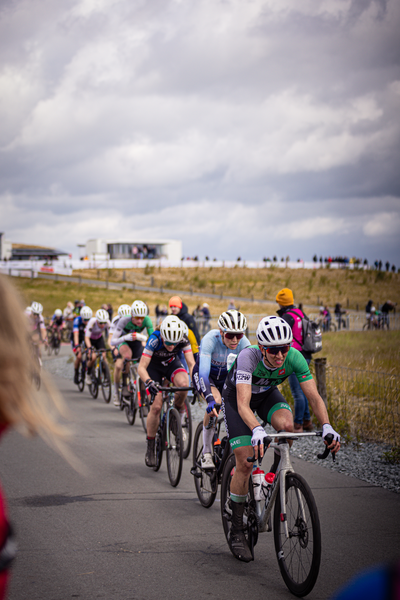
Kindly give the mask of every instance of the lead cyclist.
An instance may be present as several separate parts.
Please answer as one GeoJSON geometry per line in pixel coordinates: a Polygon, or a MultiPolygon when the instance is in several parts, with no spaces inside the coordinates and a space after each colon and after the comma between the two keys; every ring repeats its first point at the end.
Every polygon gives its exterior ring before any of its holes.
{"type": "MultiPolygon", "coordinates": [[[[281,317],[268,316],[261,319],[256,332],[258,344],[246,348],[239,354],[227,376],[222,395],[222,404],[227,432],[236,460],[236,468],[230,485],[230,499],[232,510],[232,525],[228,540],[230,548],[235,557],[244,562],[250,562],[253,558],[244,533],[243,515],[252,465],[246,458],[254,454],[256,458],[264,456],[264,443],[265,431],[255,416],[255,410],[262,420],[271,424],[276,431],[293,432],[293,417],[291,409],[277,387],[294,372],[302,389],[310,403],[316,417],[323,428],[323,439],[328,434],[333,434],[333,441],[328,447],[334,455],[340,450],[340,436],[330,425],[328,413],[323,400],[319,394],[305,359],[299,351],[291,347],[293,336],[291,328],[281,317]]],[[[275,454],[274,464],[271,471],[276,472],[279,461],[279,455],[275,454]]]]}

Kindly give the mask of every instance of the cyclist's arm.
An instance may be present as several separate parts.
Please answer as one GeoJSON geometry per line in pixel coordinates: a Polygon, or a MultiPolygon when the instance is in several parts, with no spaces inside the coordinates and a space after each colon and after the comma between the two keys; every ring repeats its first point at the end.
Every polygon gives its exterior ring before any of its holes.
{"type": "Polygon", "coordinates": [[[85,335],[85,344],[87,348],[91,348],[91,341],[90,337],[89,337],[85,335]]]}
{"type": "Polygon", "coordinates": [[[200,352],[199,369],[199,378],[202,391],[204,388],[203,396],[208,403],[214,399],[211,388],[209,377],[211,365],[211,355],[206,352],[200,352]]]}
{"type": "MultiPolygon", "coordinates": [[[[300,383],[302,390],[307,398],[316,417],[321,425],[330,424],[328,413],[326,407],[322,398],[318,392],[315,382],[313,379],[300,383]]],[[[340,443],[336,441],[336,446],[334,442],[328,447],[333,449],[335,453],[340,449],[340,443]]]]}
{"type": "Polygon", "coordinates": [[[150,377],[148,373],[147,369],[151,361],[151,356],[146,355],[142,354],[142,355],[139,362],[138,369],[138,374],[140,378],[143,382],[146,382],[150,377]]]}
{"type": "Polygon", "coordinates": [[[73,332],[73,336],[74,346],[78,346],[79,344],[79,330],[74,330],[73,332]]]}
{"type": "Polygon", "coordinates": [[[189,369],[189,373],[191,378],[192,378],[192,372],[195,365],[195,362],[192,350],[190,350],[185,352],[184,351],[184,356],[189,369]]]}
{"type": "Polygon", "coordinates": [[[144,322],[143,322],[147,331],[149,337],[154,331],[154,329],[153,324],[151,318],[147,315],[144,320],[144,322]]]}

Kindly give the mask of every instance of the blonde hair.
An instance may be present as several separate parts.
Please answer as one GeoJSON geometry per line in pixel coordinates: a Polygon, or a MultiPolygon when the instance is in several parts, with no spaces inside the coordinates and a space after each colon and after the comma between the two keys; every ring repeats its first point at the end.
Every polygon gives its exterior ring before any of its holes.
{"type": "Polygon", "coordinates": [[[41,391],[36,390],[33,380],[38,374],[38,362],[30,339],[31,333],[28,328],[27,318],[20,298],[7,276],[0,275],[0,303],[1,307],[0,320],[0,424],[12,426],[25,435],[32,436],[38,434],[53,446],[57,447],[65,457],[65,449],[59,439],[67,435],[67,430],[59,421],[60,417],[66,417],[67,413],[64,403],[60,395],[42,371],[40,375],[41,381],[41,391]]]}

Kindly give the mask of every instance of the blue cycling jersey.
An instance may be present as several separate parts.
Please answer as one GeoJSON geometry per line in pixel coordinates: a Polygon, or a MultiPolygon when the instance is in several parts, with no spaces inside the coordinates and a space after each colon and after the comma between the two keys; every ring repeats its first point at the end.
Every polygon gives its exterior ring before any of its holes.
{"type": "Polygon", "coordinates": [[[241,350],[251,345],[246,335],[241,339],[236,349],[232,350],[226,347],[222,340],[219,329],[215,329],[208,332],[202,339],[199,352],[199,375],[201,388],[204,392],[204,398],[212,397],[210,382],[210,376],[215,384],[223,384],[227,375],[227,358],[229,354],[233,354],[238,355],[241,350]]]}
{"type": "Polygon", "coordinates": [[[143,355],[147,355],[153,360],[157,360],[161,362],[174,358],[182,352],[191,352],[191,346],[188,339],[185,335],[182,340],[169,351],[165,346],[161,337],[160,331],[156,329],[149,337],[143,351],[143,355]]]}

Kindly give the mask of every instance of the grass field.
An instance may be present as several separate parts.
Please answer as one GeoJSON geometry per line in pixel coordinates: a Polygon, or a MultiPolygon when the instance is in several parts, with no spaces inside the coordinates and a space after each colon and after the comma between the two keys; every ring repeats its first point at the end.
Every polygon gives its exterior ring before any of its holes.
{"type": "Polygon", "coordinates": [[[244,297],[275,302],[276,293],[285,286],[293,290],[296,304],[315,305],[328,304],[332,309],[338,301],[345,308],[364,310],[367,301],[371,298],[377,306],[388,300],[399,303],[400,299],[400,274],[374,271],[329,269],[325,268],[315,270],[280,268],[271,267],[267,269],[229,268],[180,268],[160,269],[153,267],[143,269],[119,270],[115,269],[101,270],[85,270],[74,274],[82,273],[86,277],[97,279],[107,279],[111,281],[124,281],[135,284],[193,291],[197,297],[205,293],[223,294],[225,298],[234,297],[244,297]]]}

